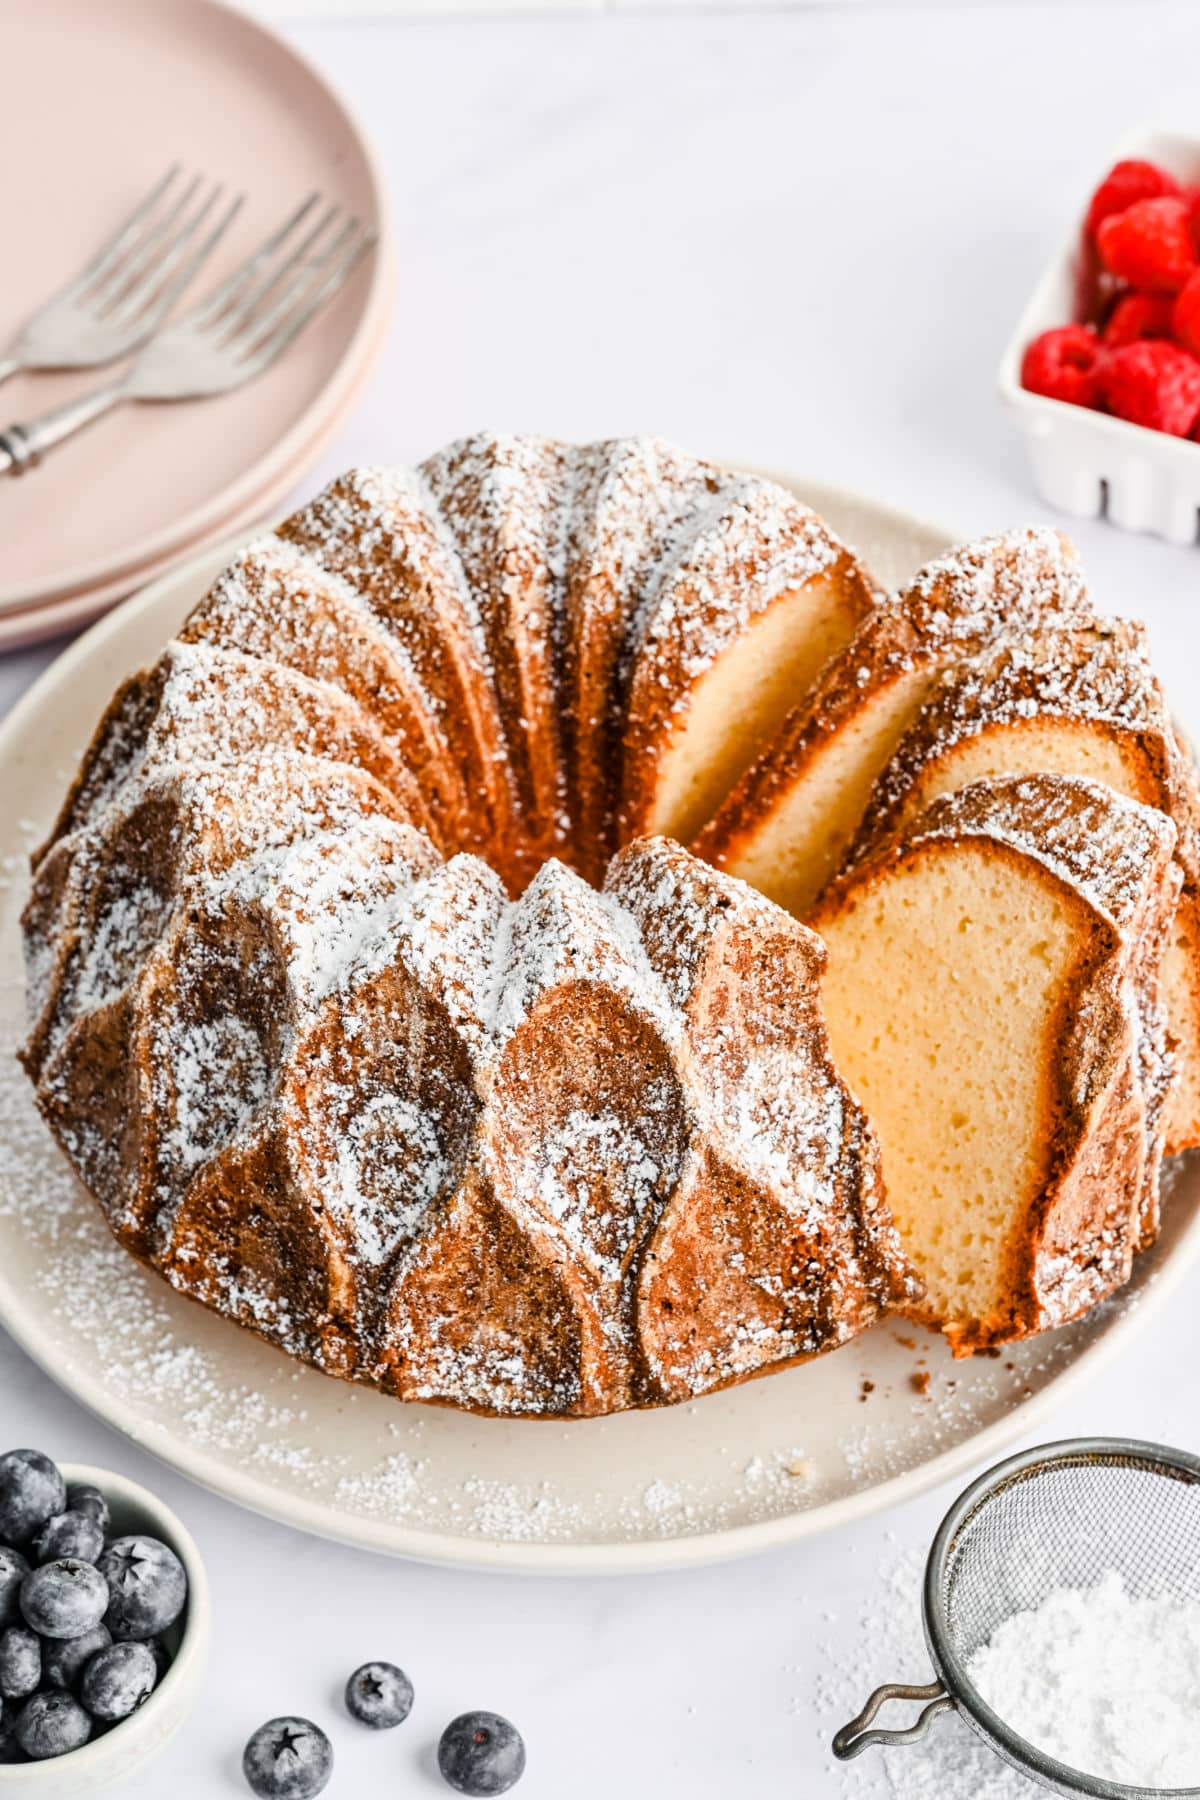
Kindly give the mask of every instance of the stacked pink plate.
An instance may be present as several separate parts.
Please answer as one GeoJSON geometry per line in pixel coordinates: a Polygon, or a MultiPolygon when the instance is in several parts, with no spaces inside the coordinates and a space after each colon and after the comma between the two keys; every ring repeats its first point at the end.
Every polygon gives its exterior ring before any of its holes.
{"type": "MultiPolygon", "coordinates": [[[[124,409],[58,450],[28,476],[0,483],[0,649],[30,643],[83,623],[181,558],[266,516],[318,458],[356,398],[387,332],[394,286],[394,259],[378,171],[353,121],[321,77],[280,39],[218,0],[38,0],[0,0],[0,35],[6,68],[23,76],[7,85],[5,108],[10,141],[39,147],[0,194],[0,241],[6,250],[0,300],[0,347],[30,312],[71,276],[169,163],[180,163],[248,196],[241,215],[196,283],[197,296],[237,263],[312,189],[341,204],[380,232],[373,256],[270,371],[243,389],[209,402],[124,409]]],[[[19,376],[0,389],[0,425],[41,413],[104,379],[104,372],[19,376]]]]}

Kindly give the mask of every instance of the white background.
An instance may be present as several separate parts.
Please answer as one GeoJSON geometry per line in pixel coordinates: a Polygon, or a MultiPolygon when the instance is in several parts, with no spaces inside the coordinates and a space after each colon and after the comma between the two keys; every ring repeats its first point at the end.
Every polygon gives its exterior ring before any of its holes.
{"type": "MultiPolygon", "coordinates": [[[[374,137],[389,175],[403,270],[396,328],[370,393],[306,488],[353,460],[405,461],[478,424],[580,437],[651,430],[728,459],[773,464],[859,487],[969,534],[1047,516],[1027,490],[1018,448],[993,399],[993,371],[1014,315],[1116,138],[1137,122],[1186,127],[1196,116],[1200,13],[1191,3],[839,7],[785,15],[440,19],[295,26],[293,37],[341,85],[374,137]]],[[[865,1792],[863,1764],[835,1774],[824,1746],[838,1714],[855,1711],[863,1682],[923,1672],[893,1668],[856,1650],[878,1578],[900,1546],[924,1543],[951,1494],[760,1562],[661,1579],[547,1582],[465,1576],[372,1560],[249,1517],[168,1474],[81,1413],[0,1339],[3,1436],[149,1480],[184,1514],[200,1542],[215,1584],[215,1654],[202,1705],[183,1734],[129,1796],[238,1794],[240,1744],[269,1713],[297,1709],[334,1725],[339,1764],[330,1796],[444,1793],[428,1759],[441,1723],[467,1705],[493,1705],[519,1722],[531,1747],[523,1800],[845,1796],[865,1792]],[[403,1730],[377,1738],[338,1720],[335,1691],[354,1664],[373,1655],[400,1660],[417,1684],[418,1709],[403,1730]]],[[[1126,1431],[1199,1447],[1200,1306],[1186,1293],[1153,1320],[1116,1370],[1053,1420],[1055,1433],[1126,1431]]],[[[1091,525],[1078,530],[1100,601],[1147,618],[1176,711],[1200,727],[1200,555],[1091,525]]],[[[53,653],[49,648],[0,660],[0,708],[5,708],[53,653]]],[[[937,1800],[979,1800],[972,1783],[937,1800]]]]}

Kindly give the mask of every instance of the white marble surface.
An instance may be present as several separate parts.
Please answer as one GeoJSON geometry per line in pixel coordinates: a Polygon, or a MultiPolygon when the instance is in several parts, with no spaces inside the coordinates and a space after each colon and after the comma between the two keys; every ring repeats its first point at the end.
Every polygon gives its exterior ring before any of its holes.
{"type": "MultiPolygon", "coordinates": [[[[801,470],[860,487],[969,533],[1046,515],[1032,498],[993,393],[993,369],[1017,307],[1113,139],[1137,120],[1178,123],[1193,113],[1200,19],[1186,0],[1166,5],[837,9],[782,16],[456,20],[304,26],[294,36],[343,86],[377,140],[390,176],[404,269],[399,317],[376,383],[309,486],[352,459],[405,460],[478,423],[580,436],[650,429],[723,456],[801,470]]],[[[487,1579],[379,1562],[252,1518],[166,1473],[69,1403],[6,1342],[0,1342],[0,1436],[123,1470],[158,1486],[189,1520],[212,1569],[216,1615],[213,1663],[202,1708],[159,1765],[126,1790],[131,1797],[238,1794],[240,1743],[262,1717],[291,1708],[334,1722],[339,1764],[330,1795],[444,1793],[429,1758],[441,1722],[465,1705],[493,1705],[519,1721],[531,1745],[526,1800],[866,1794],[868,1770],[833,1771],[825,1742],[873,1679],[923,1673],[874,1665],[855,1651],[881,1568],[928,1537],[949,1493],[787,1554],[698,1574],[600,1583],[487,1579]],[[379,1654],[401,1660],[417,1683],[418,1709],[402,1731],[377,1739],[339,1720],[335,1689],[356,1661],[379,1654]],[[821,1678],[849,1662],[829,1711],[817,1704],[821,1678]]],[[[1147,617],[1178,713],[1200,728],[1200,556],[1095,525],[1079,532],[1101,600],[1147,617]]],[[[1186,1294],[1157,1317],[1113,1373],[1054,1418],[1054,1433],[1127,1431],[1197,1447],[1200,1430],[1192,1373],[1200,1356],[1200,1317],[1186,1294]]],[[[7,707],[54,651],[0,658],[0,710],[7,707]]],[[[971,1784],[939,1800],[976,1800],[971,1784]]]]}

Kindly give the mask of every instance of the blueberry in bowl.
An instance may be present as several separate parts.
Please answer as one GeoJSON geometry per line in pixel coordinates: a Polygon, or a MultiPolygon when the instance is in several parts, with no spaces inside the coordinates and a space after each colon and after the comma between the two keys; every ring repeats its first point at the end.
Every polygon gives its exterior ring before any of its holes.
{"type": "Polygon", "coordinates": [[[209,1630],[208,1584],[195,1544],[175,1514],[154,1494],[119,1475],[79,1465],[57,1463],[39,1451],[21,1448],[0,1454],[0,1800],[8,1787],[48,1799],[89,1794],[129,1777],[162,1748],[183,1721],[198,1694],[209,1630]]]}

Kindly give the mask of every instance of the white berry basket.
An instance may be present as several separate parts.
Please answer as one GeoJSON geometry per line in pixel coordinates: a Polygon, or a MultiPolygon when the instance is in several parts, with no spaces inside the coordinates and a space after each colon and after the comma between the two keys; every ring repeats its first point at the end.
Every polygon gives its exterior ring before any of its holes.
{"type": "Polygon", "coordinates": [[[183,1723],[198,1697],[208,1648],[211,1612],[207,1576],[193,1538],[173,1511],[152,1492],[116,1473],[84,1465],[60,1463],[67,1485],[92,1484],[101,1490],[109,1504],[113,1537],[138,1532],[161,1539],[177,1554],[187,1575],[188,1599],[182,1616],[163,1636],[173,1662],[141,1708],[86,1745],[61,1757],[17,1764],[0,1764],[0,1794],[36,1795],[39,1800],[60,1800],[92,1793],[129,1778],[158,1754],[183,1723]]]}
{"type": "MultiPolygon", "coordinates": [[[[1021,358],[1029,342],[1043,330],[1077,320],[1084,276],[1082,226],[1086,200],[1084,196],[1064,246],[1045,271],[1018,323],[1000,366],[999,385],[1002,398],[1023,433],[1034,488],[1051,507],[1082,517],[1105,517],[1122,528],[1153,533],[1181,545],[1194,545],[1200,537],[1200,444],[1150,430],[1109,415],[1030,393],[1020,385],[1021,358]]],[[[1200,139],[1142,129],[1123,138],[1111,159],[1140,158],[1157,163],[1186,184],[1200,183],[1200,139]]]]}

